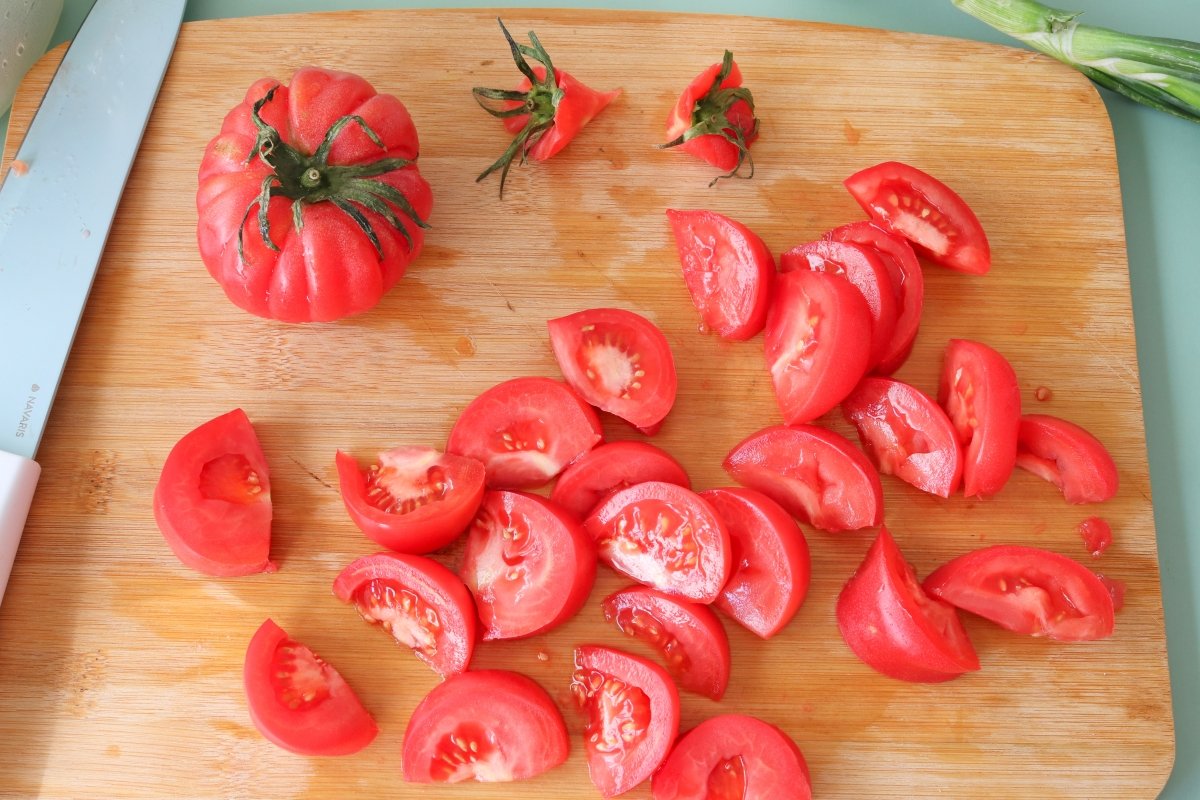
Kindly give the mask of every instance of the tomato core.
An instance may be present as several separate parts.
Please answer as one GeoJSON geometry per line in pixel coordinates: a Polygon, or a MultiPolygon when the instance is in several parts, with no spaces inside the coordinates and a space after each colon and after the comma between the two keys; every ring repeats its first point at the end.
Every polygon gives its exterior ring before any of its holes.
{"type": "Polygon", "coordinates": [[[271,685],[279,702],[294,711],[304,711],[318,706],[328,698],[332,670],[327,664],[307,647],[292,640],[284,639],[275,649],[271,667],[271,685]]]}
{"type": "Polygon", "coordinates": [[[413,591],[390,579],[375,578],[364,583],[355,593],[354,600],[356,608],[362,617],[370,622],[379,624],[399,642],[411,648],[419,654],[432,658],[438,651],[438,635],[441,629],[441,621],[435,609],[423,600],[413,591]]]}
{"type": "Polygon", "coordinates": [[[949,218],[903,181],[890,181],[880,184],[878,196],[885,202],[876,204],[873,209],[880,217],[888,222],[893,229],[912,241],[920,242],[924,247],[937,254],[944,255],[952,249],[958,231],[949,218]]]}
{"type": "Polygon", "coordinates": [[[627,635],[649,644],[663,655],[669,669],[677,675],[689,671],[691,667],[691,661],[683,645],[677,637],[669,633],[662,621],[649,612],[640,609],[622,608],[617,613],[614,620],[619,629],[627,635]]]}
{"type": "Polygon", "coordinates": [[[649,697],[640,689],[596,670],[576,669],[572,679],[572,691],[580,707],[588,714],[584,735],[590,749],[605,756],[609,760],[619,763],[623,760],[625,751],[646,736],[651,718],[649,697]]]}
{"type": "Polygon", "coordinates": [[[632,348],[609,328],[595,324],[587,324],[580,327],[580,344],[576,353],[576,359],[587,378],[600,393],[625,400],[631,400],[642,388],[642,379],[646,374],[639,352],[631,352],[632,348]]]}
{"type": "Polygon", "coordinates": [[[242,505],[248,505],[258,501],[263,491],[260,478],[246,457],[240,454],[228,453],[217,457],[205,463],[201,470],[199,488],[202,495],[207,499],[216,500],[242,505]]]}
{"type": "Polygon", "coordinates": [[[743,756],[738,755],[731,758],[720,760],[709,774],[707,782],[707,791],[706,800],[744,800],[746,796],[746,785],[745,762],[743,756]]]}
{"type": "Polygon", "coordinates": [[[473,779],[485,782],[504,782],[512,780],[512,772],[505,765],[502,753],[496,741],[494,732],[475,722],[463,722],[457,726],[436,745],[436,757],[432,760],[430,771],[434,781],[452,783],[473,779]]]}
{"type": "Polygon", "coordinates": [[[439,466],[430,467],[420,478],[404,474],[393,467],[374,465],[368,471],[366,478],[366,501],[384,513],[397,514],[407,514],[429,503],[443,500],[453,487],[445,471],[439,466]]]}
{"type": "Polygon", "coordinates": [[[609,529],[613,532],[596,541],[600,550],[612,554],[613,560],[627,566],[641,576],[657,572],[657,565],[664,565],[667,572],[676,572],[695,568],[698,558],[698,545],[691,519],[666,503],[650,500],[625,507],[609,529]]]}

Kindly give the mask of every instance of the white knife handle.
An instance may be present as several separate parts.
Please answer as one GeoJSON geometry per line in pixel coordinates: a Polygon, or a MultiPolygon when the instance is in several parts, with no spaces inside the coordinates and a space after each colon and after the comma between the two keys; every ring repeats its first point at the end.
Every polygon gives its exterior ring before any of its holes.
{"type": "Polygon", "coordinates": [[[1,604],[41,470],[40,465],[34,461],[0,450],[0,602],[1,604]]]}

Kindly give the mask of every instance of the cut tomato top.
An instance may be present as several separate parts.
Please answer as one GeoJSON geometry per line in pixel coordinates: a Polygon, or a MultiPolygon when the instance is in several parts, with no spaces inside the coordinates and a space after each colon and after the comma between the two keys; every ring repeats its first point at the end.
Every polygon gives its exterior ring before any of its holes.
{"type": "Polygon", "coordinates": [[[731,53],[727,52],[722,62],[711,65],[694,78],[680,95],[667,120],[667,138],[685,151],[731,175],[737,172],[748,155],[749,146],[758,138],[758,125],[752,99],[743,87],[743,77],[731,53]]]}
{"type": "MultiPolygon", "coordinates": [[[[554,72],[558,88],[562,92],[554,107],[553,123],[534,143],[525,155],[529,160],[542,161],[553,157],[578,135],[581,130],[623,92],[619,89],[608,91],[597,91],[584,84],[568,72],[556,68],[554,72]]],[[[511,133],[517,134],[526,126],[530,118],[528,114],[503,118],[504,127],[511,133]]],[[[528,92],[533,85],[528,78],[523,78],[516,87],[517,92],[528,92]]],[[[533,71],[539,81],[545,80],[546,67],[534,65],[533,71]]],[[[513,103],[510,107],[517,108],[520,104],[513,103]]]]}

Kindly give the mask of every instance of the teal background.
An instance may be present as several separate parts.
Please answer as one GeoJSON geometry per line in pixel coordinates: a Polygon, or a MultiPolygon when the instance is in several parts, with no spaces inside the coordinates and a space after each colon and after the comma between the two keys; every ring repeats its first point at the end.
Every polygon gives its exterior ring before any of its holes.
{"type": "MultiPolygon", "coordinates": [[[[1200,315],[1195,306],[1200,297],[1200,250],[1195,237],[1200,224],[1200,125],[1154,112],[1104,91],[1116,138],[1124,203],[1135,319],[1163,587],[1177,737],[1176,769],[1162,797],[1177,800],[1200,798],[1200,506],[1200,315]]],[[[560,0],[549,2],[528,1],[517,4],[526,7],[583,7],[733,13],[831,22],[960,37],[1009,44],[1013,42],[957,10],[946,0],[658,0],[560,0]]],[[[1071,9],[1085,8],[1088,22],[1127,31],[1200,41],[1200,2],[1196,0],[1058,0],[1071,9]]],[[[345,8],[446,7],[495,7],[503,3],[439,0],[422,3],[360,0],[190,0],[185,20],[345,8]]],[[[92,0],[67,0],[52,45],[70,39],[92,5],[92,0]]],[[[7,127],[7,115],[2,115],[0,128],[7,127]]]]}

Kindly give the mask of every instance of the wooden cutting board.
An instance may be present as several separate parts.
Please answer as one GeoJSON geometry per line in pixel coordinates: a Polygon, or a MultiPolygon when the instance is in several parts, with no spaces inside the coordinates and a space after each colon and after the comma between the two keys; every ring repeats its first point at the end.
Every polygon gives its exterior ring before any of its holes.
{"type": "MultiPolygon", "coordinates": [[[[598,88],[623,87],[626,93],[553,162],[514,170],[502,202],[495,182],[473,179],[506,146],[504,131],[472,103],[470,87],[512,85],[517,75],[489,11],[382,11],[197,22],[186,24],[117,218],[40,455],[45,470],[0,619],[0,798],[317,798],[429,796],[399,779],[399,749],[409,712],[435,683],[435,675],[330,595],[331,580],[343,564],[375,549],[346,518],[336,487],[333,453],[340,447],[364,457],[401,443],[442,444],[460,409],[481,390],[511,376],[559,374],[546,341],[545,319],[588,307],[618,305],[648,315],[669,337],[680,373],[679,400],[656,442],[680,458],[699,488],[728,484],[719,463],[736,441],[778,419],[758,339],[734,345],[699,333],[663,213],[665,207],[709,207],[746,222],[776,253],[862,215],[840,184],[851,172],[889,158],[917,164],[959,189],[984,222],[996,257],[992,274],[979,279],[928,267],[925,321],[913,355],[898,376],[933,392],[943,346],[952,335],[990,342],[1015,364],[1027,409],[1075,419],[1105,440],[1121,469],[1121,493],[1101,507],[1070,507],[1051,486],[1021,471],[992,501],[938,500],[885,477],[887,523],[920,575],[968,549],[1005,542],[1042,546],[1074,557],[1129,585],[1112,639],[1073,647],[1012,635],[976,618],[966,620],[984,669],[942,686],[907,685],[875,674],[851,654],[836,632],[833,602],[873,535],[809,533],[814,579],[808,600],[786,632],[766,644],[729,622],[735,670],[724,702],[684,696],[684,727],[721,712],[753,713],[784,728],[805,751],[818,798],[1151,798],[1169,775],[1174,749],[1161,603],[1116,160],[1106,109],[1087,81],[1060,64],[1020,50],[933,37],[796,22],[623,12],[506,11],[513,31],[536,30],[558,64],[598,88]],[[232,306],[202,267],[195,245],[194,177],[204,145],[253,80],[311,63],[358,72],[407,103],[422,133],[421,167],[437,193],[428,248],[401,283],[373,312],[334,325],[292,326],[256,319],[232,306]],[[254,419],[273,470],[277,574],[218,581],[184,569],[166,548],[151,516],[151,493],[169,447],[193,426],[239,405],[254,419]],[[250,726],[240,684],[247,639],[268,615],[337,666],[379,719],[380,738],[359,756],[322,760],[296,757],[269,744],[250,726]],[[714,172],[683,154],[655,150],[677,91],[727,47],[735,52],[763,117],[754,178],[707,185],[714,172]],[[1094,513],[1111,521],[1117,543],[1097,562],[1085,553],[1076,525],[1094,513]]],[[[584,642],[628,643],[601,621],[598,600],[624,582],[603,569],[591,601],[568,626],[525,642],[481,645],[474,665],[516,669],[535,677],[558,699],[576,741],[568,764],[533,782],[495,789],[471,785],[438,793],[448,798],[594,798],[568,693],[572,646],[584,642]]],[[[16,102],[9,158],[55,66],[50,56],[28,78],[16,102]]],[[[610,438],[634,438],[631,428],[608,418],[610,438]]]]}

